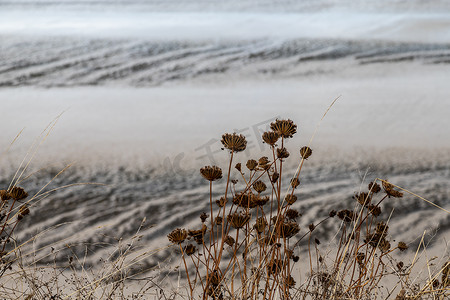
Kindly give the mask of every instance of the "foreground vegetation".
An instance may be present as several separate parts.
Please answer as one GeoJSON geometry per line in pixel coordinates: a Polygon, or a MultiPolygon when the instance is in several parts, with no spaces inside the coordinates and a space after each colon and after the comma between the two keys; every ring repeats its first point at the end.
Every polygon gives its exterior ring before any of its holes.
{"type": "MultiPolygon", "coordinates": [[[[117,250],[97,267],[86,266],[82,257],[74,253],[68,257],[66,263],[42,264],[42,257],[33,256],[35,252],[23,253],[24,245],[35,243],[39,236],[19,243],[14,234],[22,220],[28,216],[33,203],[42,195],[42,190],[31,197],[21,186],[23,172],[18,172],[8,187],[0,191],[0,258],[0,299],[150,299],[270,299],[450,299],[450,259],[442,257],[439,266],[433,266],[431,261],[419,263],[418,254],[425,246],[422,240],[417,249],[411,249],[408,241],[395,241],[389,230],[390,217],[382,220],[383,204],[387,201],[399,201],[407,191],[386,180],[377,178],[368,184],[366,189],[354,195],[354,206],[343,209],[331,210],[304,228],[300,228],[301,213],[293,208],[301,195],[301,173],[308,159],[313,159],[313,152],[309,145],[290,153],[284,144],[297,133],[297,127],[292,120],[277,120],[271,124],[271,130],[262,134],[263,141],[270,146],[271,155],[248,160],[245,165],[236,162],[236,157],[247,148],[246,137],[235,133],[222,135],[222,144],[229,154],[226,177],[219,166],[206,166],[200,169],[200,174],[209,184],[209,211],[201,214],[196,228],[176,228],[168,234],[169,245],[150,250],[135,247],[138,240],[140,227],[131,239],[118,241],[117,250]],[[160,266],[138,269],[138,264],[168,247],[180,257],[181,263],[174,276],[170,276],[162,260],[160,266]],[[298,167],[293,176],[286,176],[286,159],[298,159],[298,167]],[[427,268],[428,276],[421,278],[417,276],[419,268],[427,268]],[[176,281],[177,289],[171,289],[167,283],[176,281]]],[[[59,249],[49,248],[47,257],[56,256],[59,249]]]]}

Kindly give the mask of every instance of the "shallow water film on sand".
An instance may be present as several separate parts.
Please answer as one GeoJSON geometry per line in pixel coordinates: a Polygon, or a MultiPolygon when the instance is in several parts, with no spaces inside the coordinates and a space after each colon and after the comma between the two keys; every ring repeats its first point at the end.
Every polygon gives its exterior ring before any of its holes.
{"type": "MultiPolygon", "coordinates": [[[[39,195],[29,205],[29,212],[17,227],[14,238],[20,243],[33,239],[22,248],[42,265],[52,263],[65,264],[71,256],[82,257],[85,267],[99,267],[104,259],[116,257],[118,245],[135,237],[138,249],[162,249],[140,261],[131,273],[136,274],[162,263],[168,267],[160,272],[175,279],[179,274],[172,269],[181,262],[166,237],[174,228],[197,226],[200,214],[209,210],[209,185],[200,175],[200,167],[219,164],[226,178],[229,155],[221,143],[222,134],[235,132],[247,137],[247,149],[235,156],[235,163],[272,155],[270,146],[263,142],[262,135],[276,119],[292,119],[298,126],[297,136],[284,145],[292,156],[285,166],[286,176],[292,176],[297,168],[300,147],[309,145],[315,153],[305,164],[293,209],[300,211],[299,226],[303,229],[333,209],[343,209],[354,204],[353,196],[363,190],[376,178],[382,178],[425,198],[428,202],[406,192],[403,199],[384,203],[382,218],[389,219],[390,235],[409,243],[411,254],[421,245],[427,245],[427,256],[449,257],[447,243],[450,236],[450,124],[448,116],[450,112],[450,5],[447,1],[289,1],[21,1],[0,1],[0,96],[3,126],[0,132],[0,189],[8,189],[14,177],[30,196],[39,195]],[[332,102],[338,98],[326,115],[322,118],[332,102]]],[[[224,181],[218,183],[214,198],[222,195],[226,185],[224,181]]],[[[320,231],[324,239],[333,237],[331,229],[320,231]]],[[[239,177],[232,168],[231,177],[239,177]]]]}

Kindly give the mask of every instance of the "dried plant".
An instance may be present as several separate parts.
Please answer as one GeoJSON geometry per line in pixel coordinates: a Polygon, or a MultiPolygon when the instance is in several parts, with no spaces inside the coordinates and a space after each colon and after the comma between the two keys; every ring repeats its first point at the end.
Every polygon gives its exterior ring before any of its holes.
{"type": "Polygon", "coordinates": [[[291,156],[284,144],[286,139],[292,138],[297,131],[297,125],[291,120],[277,120],[270,125],[271,131],[262,133],[262,140],[271,147],[271,160],[267,156],[248,160],[245,164],[250,173],[245,174],[241,163],[234,164],[235,154],[244,150],[247,143],[244,136],[228,133],[223,135],[222,144],[231,152],[222,197],[213,202],[212,182],[221,178],[222,172],[216,165],[201,168],[200,173],[209,182],[210,220],[202,225],[202,229],[189,229],[189,238],[184,240],[185,229],[176,229],[168,235],[170,241],[179,245],[189,287],[189,299],[383,299],[380,284],[392,276],[398,282],[388,295],[397,299],[423,299],[427,296],[442,300],[449,296],[449,263],[434,275],[432,284],[423,284],[419,289],[410,279],[414,265],[405,266],[394,258],[393,253],[404,252],[410,246],[402,240],[394,248],[387,221],[379,220],[383,202],[389,198],[402,198],[405,192],[386,180],[376,179],[368,185],[368,190],[354,195],[355,205],[352,209],[333,210],[321,219],[302,229],[298,223],[302,215],[291,206],[296,203],[301,186],[300,176],[305,160],[310,159],[313,152],[309,145],[300,148],[299,166],[294,176],[288,178],[288,185],[283,182],[283,161],[291,156]],[[319,247],[324,244],[316,233],[318,228],[329,222],[335,222],[337,242],[323,255],[319,247]],[[302,283],[294,267],[306,252],[307,264],[306,280],[302,283]],[[231,171],[237,172],[243,183],[238,189],[237,179],[231,180],[231,171]],[[214,170],[217,176],[205,175],[205,170],[214,170]],[[190,239],[195,241],[199,247],[192,246],[190,239]],[[281,193],[286,187],[288,192],[281,193]],[[394,291],[398,291],[398,295],[393,295],[394,291]]]}

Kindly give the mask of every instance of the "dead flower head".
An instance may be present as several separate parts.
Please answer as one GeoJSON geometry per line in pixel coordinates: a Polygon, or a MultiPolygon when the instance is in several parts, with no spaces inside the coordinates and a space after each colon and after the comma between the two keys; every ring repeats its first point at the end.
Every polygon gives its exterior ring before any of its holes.
{"type": "Polygon", "coordinates": [[[288,194],[287,196],[286,194],[285,201],[290,205],[294,204],[297,200],[297,196],[292,194],[288,194]]]}
{"type": "Polygon", "coordinates": [[[186,254],[186,255],[190,256],[194,254],[196,251],[196,247],[192,244],[190,244],[186,246],[184,250],[184,251],[186,254]]]}
{"type": "Polygon", "coordinates": [[[389,197],[399,198],[403,197],[403,193],[399,191],[395,190],[394,189],[394,185],[385,180],[383,180],[382,183],[382,185],[386,193],[389,197]]]}
{"type": "Polygon", "coordinates": [[[6,201],[10,199],[11,199],[11,195],[9,194],[7,190],[0,190],[0,198],[2,201],[6,201]]]}
{"type": "Polygon", "coordinates": [[[346,209],[338,212],[337,215],[339,218],[345,222],[351,222],[354,218],[355,220],[355,213],[353,211],[346,209]]]}
{"type": "Polygon", "coordinates": [[[269,197],[267,196],[262,197],[259,195],[255,195],[253,200],[256,205],[259,206],[263,206],[268,203],[269,199],[269,197]]]}
{"type": "Polygon", "coordinates": [[[295,222],[285,222],[287,223],[283,223],[281,227],[281,235],[285,238],[290,238],[297,234],[300,230],[300,229],[299,225],[295,222]]]}
{"type": "Polygon", "coordinates": [[[30,213],[30,211],[27,205],[25,204],[26,205],[22,205],[20,208],[17,216],[18,220],[24,219],[22,218],[30,213]]]}
{"type": "Polygon", "coordinates": [[[248,223],[250,219],[250,215],[246,214],[235,213],[227,216],[227,219],[230,224],[233,228],[238,229],[242,228],[248,223]]]}
{"type": "Polygon", "coordinates": [[[368,193],[361,192],[361,193],[355,195],[355,196],[352,197],[357,200],[357,202],[363,206],[368,206],[371,200],[371,195],[370,197],[368,193]]]}
{"type": "Polygon", "coordinates": [[[257,206],[258,206],[255,200],[256,200],[256,198],[253,194],[249,194],[242,193],[235,195],[233,198],[233,204],[243,208],[253,208],[257,206]]]}
{"type": "Polygon", "coordinates": [[[277,148],[276,151],[277,149],[277,156],[279,159],[283,159],[288,158],[290,154],[289,153],[285,147],[281,148],[277,148]]]}
{"type": "Polygon", "coordinates": [[[274,172],[272,175],[271,179],[272,183],[274,183],[278,180],[279,176],[279,173],[278,172],[274,172]]]}
{"type": "Polygon", "coordinates": [[[264,170],[268,170],[270,167],[270,162],[268,158],[268,157],[263,156],[265,157],[261,157],[258,162],[260,168],[262,168],[264,170]]]}
{"type": "Polygon", "coordinates": [[[267,223],[266,219],[263,217],[259,217],[256,221],[253,227],[258,233],[262,233],[268,224],[267,223]]]}
{"type": "Polygon", "coordinates": [[[23,188],[15,186],[9,192],[10,197],[16,200],[21,200],[26,198],[27,196],[28,198],[28,194],[23,188]]]}
{"type": "Polygon", "coordinates": [[[215,166],[206,166],[200,169],[200,171],[201,175],[207,180],[211,182],[222,178],[222,171],[219,167],[215,166]]]}
{"type": "Polygon", "coordinates": [[[204,223],[208,217],[208,216],[205,212],[201,212],[203,213],[200,215],[201,222],[204,223]]]}
{"type": "Polygon", "coordinates": [[[222,135],[222,139],[221,141],[224,147],[232,151],[233,152],[238,152],[242,151],[246,149],[247,142],[245,138],[242,134],[239,135],[235,133],[231,134],[227,133],[222,135]]]}
{"type": "Polygon", "coordinates": [[[293,189],[294,187],[294,189],[298,187],[300,184],[300,180],[298,178],[295,178],[291,179],[291,185],[293,189]]]}
{"type": "Polygon", "coordinates": [[[368,206],[368,209],[371,214],[375,217],[378,217],[381,213],[381,208],[379,206],[375,205],[372,205],[372,204],[368,206]]]}
{"type": "Polygon", "coordinates": [[[204,239],[204,235],[207,229],[207,226],[204,224],[203,224],[201,229],[197,230],[190,230],[188,231],[188,235],[194,239],[196,243],[200,245],[203,244],[204,239]]]}
{"type": "Polygon", "coordinates": [[[289,276],[286,280],[286,284],[289,288],[293,288],[294,287],[296,283],[294,279],[290,274],[289,276]]]}
{"type": "Polygon", "coordinates": [[[297,210],[292,209],[288,209],[286,212],[286,217],[289,219],[294,220],[300,216],[301,216],[297,210]]]}
{"type": "Polygon", "coordinates": [[[227,245],[231,247],[233,246],[235,242],[234,238],[228,235],[225,238],[224,243],[228,244],[227,245]]]}
{"type": "Polygon", "coordinates": [[[256,192],[260,193],[265,191],[267,187],[265,183],[259,180],[253,183],[253,187],[256,192]]]}
{"type": "Polygon", "coordinates": [[[256,170],[257,166],[258,166],[258,162],[255,160],[251,159],[247,161],[246,165],[249,170],[252,171],[256,170]]]}
{"type": "Polygon", "coordinates": [[[375,182],[371,182],[370,184],[369,182],[368,189],[369,187],[369,192],[376,193],[380,192],[381,188],[379,184],[375,182]]]}
{"type": "Polygon", "coordinates": [[[306,160],[307,159],[312,155],[312,149],[309,147],[305,146],[300,149],[300,154],[302,158],[306,160]]]}
{"type": "Polygon", "coordinates": [[[297,126],[293,121],[289,119],[285,120],[279,120],[277,119],[276,121],[270,124],[271,129],[282,137],[285,138],[292,138],[294,134],[295,134],[297,130],[297,126]]]}
{"type": "Polygon", "coordinates": [[[269,131],[268,132],[264,132],[262,136],[263,141],[273,147],[276,143],[278,140],[280,136],[277,132],[269,131]]]}
{"type": "Polygon", "coordinates": [[[179,244],[183,242],[187,237],[187,233],[185,229],[182,229],[178,228],[174,230],[167,236],[170,242],[179,244]]]}
{"type": "Polygon", "coordinates": [[[216,200],[216,204],[220,207],[224,207],[227,201],[226,200],[224,196],[223,195],[220,199],[216,200]]]}
{"type": "Polygon", "coordinates": [[[403,252],[404,251],[408,249],[408,247],[406,243],[401,241],[401,242],[398,243],[398,249],[403,252]]]}

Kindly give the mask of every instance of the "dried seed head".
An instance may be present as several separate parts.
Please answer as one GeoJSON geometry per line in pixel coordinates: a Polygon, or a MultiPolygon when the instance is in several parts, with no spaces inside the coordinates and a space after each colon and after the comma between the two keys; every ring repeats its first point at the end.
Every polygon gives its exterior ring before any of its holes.
{"type": "Polygon", "coordinates": [[[300,149],[300,154],[302,158],[306,160],[307,159],[312,155],[312,149],[309,147],[305,146],[300,149]]]}
{"type": "Polygon", "coordinates": [[[294,220],[300,216],[301,216],[297,210],[292,209],[288,209],[286,212],[286,217],[289,219],[294,220]]]}
{"type": "Polygon", "coordinates": [[[400,271],[403,269],[404,265],[405,264],[401,261],[397,263],[397,269],[400,271]]]}
{"type": "Polygon", "coordinates": [[[283,263],[281,260],[275,259],[271,261],[267,264],[268,274],[271,275],[276,275],[282,269],[283,263]]]}
{"type": "Polygon", "coordinates": [[[219,216],[217,216],[214,220],[214,221],[216,225],[221,225],[223,220],[223,218],[219,216]]]}
{"type": "Polygon", "coordinates": [[[253,197],[254,199],[253,198],[254,203],[258,206],[263,206],[268,203],[269,199],[269,197],[267,196],[262,197],[259,195],[257,195],[253,197]]]}
{"type": "Polygon", "coordinates": [[[336,216],[337,212],[335,210],[331,210],[329,213],[329,217],[334,218],[336,216]]]}
{"type": "Polygon", "coordinates": [[[368,206],[371,200],[371,196],[367,193],[361,192],[361,193],[354,195],[353,198],[359,203],[363,206],[368,206]]]}
{"type": "Polygon", "coordinates": [[[270,162],[268,158],[264,156],[265,157],[261,157],[258,162],[259,167],[263,169],[264,170],[268,170],[270,167],[270,162]]]}
{"type": "Polygon", "coordinates": [[[404,251],[408,249],[408,247],[406,243],[401,241],[401,242],[398,243],[398,249],[403,252],[404,251]]]}
{"type": "Polygon", "coordinates": [[[196,247],[192,244],[187,245],[184,249],[184,253],[185,251],[186,255],[190,256],[194,254],[196,251],[196,247]]]}
{"type": "Polygon", "coordinates": [[[292,259],[294,262],[298,262],[299,260],[299,256],[293,256],[292,259]]]}
{"type": "Polygon", "coordinates": [[[381,213],[381,208],[379,206],[375,205],[369,205],[368,208],[369,212],[375,217],[378,217],[381,213]]]}
{"type": "Polygon", "coordinates": [[[233,214],[228,215],[227,218],[228,221],[233,228],[238,229],[242,228],[248,223],[250,219],[250,215],[246,214],[233,213],[233,214]]]}
{"type": "Polygon", "coordinates": [[[227,201],[226,201],[225,197],[222,196],[219,200],[216,200],[216,204],[220,207],[224,207],[227,201]]]}
{"type": "Polygon", "coordinates": [[[200,245],[203,244],[204,239],[204,235],[207,229],[207,226],[204,224],[203,224],[201,229],[197,230],[188,230],[188,235],[194,239],[196,243],[200,245]]]}
{"type": "Polygon", "coordinates": [[[25,204],[20,207],[20,208],[17,216],[18,220],[24,219],[22,218],[30,213],[30,211],[26,204],[25,204]]]}
{"type": "Polygon", "coordinates": [[[10,199],[11,199],[11,195],[5,190],[0,190],[0,198],[2,201],[6,201],[10,199]]]}
{"type": "Polygon", "coordinates": [[[219,285],[221,281],[220,275],[219,274],[217,270],[215,270],[215,271],[211,273],[209,280],[210,283],[214,286],[219,286],[219,285]]]}
{"type": "Polygon", "coordinates": [[[337,215],[339,218],[345,222],[351,222],[355,217],[355,216],[354,212],[347,209],[346,209],[338,212],[337,215]]]}
{"type": "Polygon", "coordinates": [[[300,184],[300,180],[298,178],[294,178],[290,180],[292,181],[290,182],[293,189],[297,188],[300,184]]]}
{"type": "Polygon", "coordinates": [[[314,223],[312,223],[308,226],[310,231],[311,232],[315,229],[316,225],[315,227],[314,223]]]}
{"type": "Polygon", "coordinates": [[[241,163],[237,163],[235,166],[236,169],[240,172],[241,172],[241,163]]]}
{"type": "Polygon", "coordinates": [[[208,217],[208,216],[205,212],[201,212],[203,213],[200,215],[201,222],[204,223],[208,217]]]}
{"type": "Polygon", "coordinates": [[[282,137],[285,138],[292,138],[295,133],[296,133],[297,129],[297,125],[293,123],[293,121],[289,119],[285,120],[279,120],[277,119],[276,121],[270,124],[271,129],[282,137]]]}
{"type": "Polygon", "coordinates": [[[369,187],[369,192],[376,193],[380,192],[381,190],[381,188],[379,184],[375,182],[371,182],[370,184],[369,182],[368,189],[369,187]]]}
{"type": "Polygon", "coordinates": [[[180,244],[187,238],[187,233],[185,229],[182,229],[178,228],[174,230],[167,236],[170,242],[180,244]]]}
{"type": "Polygon", "coordinates": [[[389,251],[391,247],[391,246],[390,242],[384,239],[380,241],[379,245],[378,245],[380,250],[384,253],[389,251]]]}
{"type": "Polygon", "coordinates": [[[273,147],[276,143],[278,140],[280,136],[277,132],[269,131],[268,132],[264,132],[262,136],[263,141],[273,147]]]}
{"type": "Polygon", "coordinates": [[[257,166],[258,166],[258,162],[255,160],[251,159],[247,161],[246,165],[249,170],[252,171],[256,170],[257,166]]]}
{"type": "Polygon", "coordinates": [[[394,185],[386,181],[382,181],[382,185],[386,193],[389,197],[399,198],[403,197],[403,193],[396,190],[394,190],[394,185]]]}
{"type": "Polygon", "coordinates": [[[222,139],[221,141],[224,147],[232,151],[233,152],[238,152],[242,151],[246,149],[247,142],[245,138],[242,134],[239,135],[235,133],[231,134],[227,133],[222,135],[222,139]]]}
{"type": "Polygon", "coordinates": [[[231,182],[233,185],[237,184],[238,182],[238,180],[236,179],[232,179],[231,182]]]}
{"type": "Polygon", "coordinates": [[[263,182],[259,180],[253,183],[253,187],[256,192],[260,193],[265,191],[267,187],[264,182],[263,182]]]}
{"type": "Polygon", "coordinates": [[[263,217],[259,217],[256,221],[254,225],[255,230],[259,233],[263,233],[267,225],[268,225],[266,219],[263,217]]]}
{"type": "Polygon", "coordinates": [[[290,205],[294,204],[297,200],[297,196],[292,194],[288,194],[287,196],[286,194],[285,201],[290,205]]]}
{"type": "Polygon", "coordinates": [[[225,238],[224,243],[228,244],[227,245],[231,247],[233,246],[235,242],[234,238],[228,235],[225,238]]]}
{"type": "Polygon", "coordinates": [[[253,208],[257,206],[256,199],[254,195],[252,194],[240,193],[242,194],[238,194],[233,197],[233,204],[243,208],[253,208]]]}
{"type": "Polygon", "coordinates": [[[288,158],[290,154],[289,153],[285,147],[281,148],[277,148],[276,151],[277,149],[276,153],[277,151],[277,156],[279,159],[283,159],[288,158]]]}
{"type": "Polygon", "coordinates": [[[200,169],[200,171],[201,175],[207,180],[211,182],[222,178],[222,171],[219,167],[215,166],[206,166],[200,169]]]}
{"type": "Polygon", "coordinates": [[[278,180],[279,176],[279,173],[278,172],[274,172],[272,175],[271,179],[272,183],[274,183],[278,180]]]}
{"type": "Polygon", "coordinates": [[[289,239],[290,238],[297,234],[300,230],[300,229],[299,225],[295,222],[286,222],[288,223],[283,223],[281,227],[281,233],[282,237],[289,239]]]}
{"type": "Polygon", "coordinates": [[[28,198],[28,194],[23,188],[15,186],[9,192],[10,197],[16,200],[21,200],[26,198],[27,196],[28,198]]]}
{"type": "Polygon", "coordinates": [[[294,278],[290,275],[289,276],[286,280],[286,285],[290,288],[296,287],[295,286],[296,282],[295,282],[294,278]]]}
{"type": "Polygon", "coordinates": [[[387,225],[383,222],[379,222],[378,224],[377,222],[376,228],[375,230],[377,234],[382,235],[384,237],[386,236],[388,232],[389,226],[387,225]]]}

